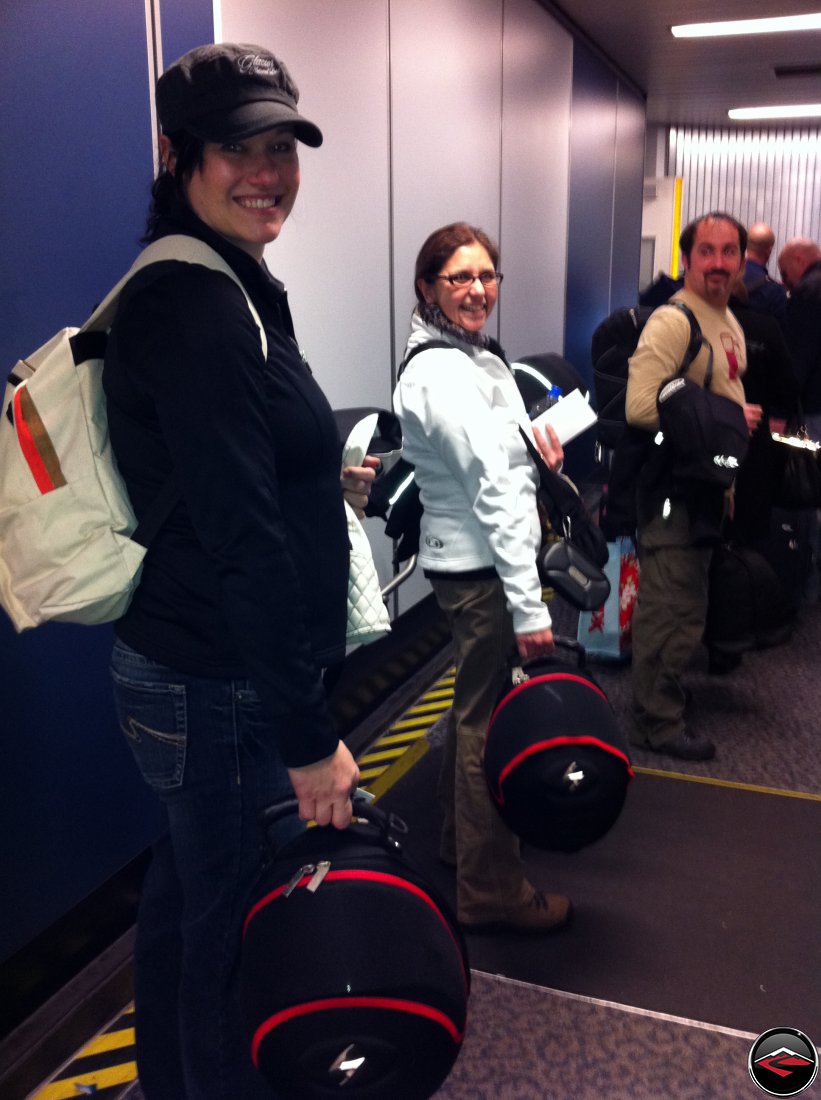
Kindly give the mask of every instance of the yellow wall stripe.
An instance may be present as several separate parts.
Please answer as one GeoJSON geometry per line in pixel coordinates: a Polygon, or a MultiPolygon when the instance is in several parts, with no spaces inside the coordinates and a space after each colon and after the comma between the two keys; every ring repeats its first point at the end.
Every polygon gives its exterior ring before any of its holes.
{"type": "Polygon", "coordinates": [[[675,279],[679,278],[680,257],[679,240],[681,232],[682,198],[683,177],[676,177],[674,187],[674,204],[671,249],[670,275],[675,279]]]}

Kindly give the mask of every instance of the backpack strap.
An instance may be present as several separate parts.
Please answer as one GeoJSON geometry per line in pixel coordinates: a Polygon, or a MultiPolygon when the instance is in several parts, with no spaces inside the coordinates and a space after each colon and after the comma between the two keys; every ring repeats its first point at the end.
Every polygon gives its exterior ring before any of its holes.
{"type": "Polygon", "coordinates": [[[454,345],[442,340],[432,340],[421,344],[417,345],[409,351],[401,363],[397,375],[398,380],[411,360],[418,354],[423,351],[435,349],[454,349],[454,345]]]}
{"type": "MultiPolygon", "coordinates": [[[[150,243],[140,254],[127,272],[97,307],[72,340],[72,347],[76,363],[92,354],[101,358],[106,350],[100,344],[114,320],[120,296],[127,283],[139,272],[153,264],[171,260],[200,265],[227,275],[240,288],[259,333],[263,360],[267,359],[267,338],[260,316],[242,282],[230,266],[216,250],[197,238],[183,234],[173,234],[150,243]]],[[[160,490],[130,537],[147,549],[180,500],[181,493],[173,472],[160,490]]]]}
{"type": "Polygon", "coordinates": [[[702,346],[706,346],[708,350],[708,362],[705,371],[704,389],[710,389],[713,375],[713,348],[704,337],[697,319],[690,308],[684,302],[676,300],[664,304],[677,309],[685,315],[690,325],[690,339],[683,359],[676,376],[684,376],[688,371],[690,366],[699,352],[702,346]]]}
{"type": "Polygon", "coordinates": [[[81,329],[81,333],[107,330],[113,322],[121,293],[128,282],[140,271],[152,264],[171,260],[200,265],[227,275],[239,287],[258,330],[264,359],[267,358],[267,339],[261,319],[244,285],[231,267],[215,249],[197,238],[182,234],[174,234],[159,239],[147,245],[134,262],[129,270],[97,307],[81,329]]]}

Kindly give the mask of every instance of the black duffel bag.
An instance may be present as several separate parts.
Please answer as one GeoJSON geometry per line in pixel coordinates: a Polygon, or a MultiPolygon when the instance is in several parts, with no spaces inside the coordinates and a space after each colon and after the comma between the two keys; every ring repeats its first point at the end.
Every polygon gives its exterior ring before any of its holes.
{"type": "MultiPolygon", "coordinates": [[[[251,1058],[278,1095],[294,1100],[315,1100],[342,1095],[360,1100],[425,1100],[438,1090],[459,1055],[465,1029],[469,988],[469,968],[463,939],[453,912],[403,856],[400,838],[407,830],[403,822],[356,798],[356,821],[346,830],[312,827],[271,854],[247,906],[240,963],[240,993],[251,1058]]],[[[297,810],[297,801],[267,809],[261,822],[266,838],[272,823],[297,810]]]]}
{"type": "Polygon", "coordinates": [[[557,638],[557,642],[578,652],[578,667],[557,658],[541,658],[514,669],[490,720],[484,754],[484,769],[491,797],[509,828],[524,841],[542,849],[575,851],[598,840],[612,827],[621,812],[632,773],[625,740],[606,695],[592,676],[584,669],[584,650],[573,641],[557,638]]]}

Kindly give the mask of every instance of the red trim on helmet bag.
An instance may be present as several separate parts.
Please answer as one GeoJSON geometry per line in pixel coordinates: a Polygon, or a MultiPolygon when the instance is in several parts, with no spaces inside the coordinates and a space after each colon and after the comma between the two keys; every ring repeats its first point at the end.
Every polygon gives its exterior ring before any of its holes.
{"type": "MultiPolygon", "coordinates": [[[[442,924],[456,947],[462,964],[463,983],[468,987],[468,978],[464,968],[462,949],[457,940],[450,924],[431,897],[421,888],[403,878],[383,872],[360,870],[331,870],[325,876],[322,883],[322,888],[332,881],[364,881],[401,889],[416,896],[430,908],[442,924]]],[[[243,925],[243,939],[247,931],[251,920],[266,906],[281,896],[288,883],[284,883],[259,899],[250,910],[243,925]]],[[[314,874],[306,873],[297,883],[295,889],[304,888],[311,880],[314,874]]]]}
{"type": "Polygon", "coordinates": [[[548,739],[532,744],[514,756],[502,770],[499,776],[498,791],[492,791],[494,799],[500,806],[504,806],[504,797],[502,791],[502,785],[516,767],[529,757],[535,754],[558,746],[567,745],[577,746],[582,745],[592,745],[616,757],[626,764],[628,779],[632,779],[634,774],[629,759],[624,752],[592,735],[576,735],[574,736],[561,736],[548,739]]]}
{"type": "Polygon", "coordinates": [[[559,671],[532,677],[511,689],[497,705],[491,717],[489,731],[498,715],[507,704],[521,692],[536,684],[554,681],[567,681],[581,684],[593,691],[609,704],[606,694],[594,683],[587,678],[571,673],[559,671]]]}
{"type": "Polygon", "coordinates": [[[443,1027],[454,1042],[460,1045],[465,1035],[447,1015],[431,1006],[417,1002],[396,998],[373,996],[353,996],[321,999],[292,1006],[274,1014],[256,1029],[252,1042],[252,1058],[258,1069],[258,1052],[263,1039],[275,1028],[295,1018],[322,1011],[355,1008],[375,1008],[403,1012],[424,1017],[443,1027]]]}

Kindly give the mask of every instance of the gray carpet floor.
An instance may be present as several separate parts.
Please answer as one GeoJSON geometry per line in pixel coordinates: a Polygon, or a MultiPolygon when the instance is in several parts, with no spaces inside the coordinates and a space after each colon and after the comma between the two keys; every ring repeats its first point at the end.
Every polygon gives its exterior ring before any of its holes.
{"type": "MultiPolygon", "coordinates": [[[[686,716],[690,728],[711,738],[718,748],[715,760],[703,763],[688,763],[631,747],[631,758],[635,766],[766,787],[784,791],[821,795],[821,632],[821,604],[803,607],[789,641],[780,646],[745,653],[740,667],[727,674],[712,675],[708,672],[706,649],[696,655],[686,682],[694,695],[686,716]]],[[[605,690],[625,732],[630,726],[630,664],[611,663],[591,657],[587,666],[605,690]]],[[[552,612],[558,633],[575,638],[578,614],[556,600],[552,612]]]]}
{"type": "Polygon", "coordinates": [[[755,1036],[713,1028],[705,1029],[693,1023],[643,1014],[488,974],[474,973],[468,1031],[460,1056],[444,1085],[436,1094],[438,1100],[686,1100],[750,1100],[760,1093],[749,1076],[746,1059],[755,1036]]]}

